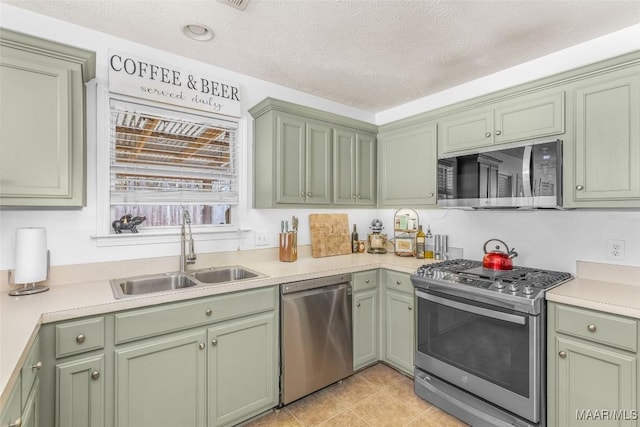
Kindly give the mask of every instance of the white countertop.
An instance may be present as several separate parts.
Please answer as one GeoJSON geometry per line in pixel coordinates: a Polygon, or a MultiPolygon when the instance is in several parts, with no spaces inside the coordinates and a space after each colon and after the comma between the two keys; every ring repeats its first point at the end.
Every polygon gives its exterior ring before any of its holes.
{"type": "Polygon", "coordinates": [[[309,246],[300,246],[298,260],[294,262],[278,262],[278,249],[268,249],[208,254],[199,255],[198,263],[192,269],[233,265],[240,265],[265,275],[266,277],[237,282],[115,299],[109,283],[110,278],[130,277],[138,275],[173,271],[167,265],[178,265],[177,258],[139,260],[122,263],[106,263],[78,266],[60,267],[52,275],[49,291],[29,296],[11,297],[5,289],[0,294],[0,403],[0,410],[5,405],[10,390],[16,382],[27,351],[36,336],[41,324],[183,300],[319,277],[381,268],[385,268],[413,274],[420,265],[434,261],[416,259],[412,257],[400,257],[390,253],[384,255],[363,253],[312,259],[309,246]]]}
{"type": "Polygon", "coordinates": [[[553,289],[546,293],[546,300],[630,317],[640,320],[640,267],[614,265],[610,264],[579,262],[577,264],[577,278],[553,289]]]}

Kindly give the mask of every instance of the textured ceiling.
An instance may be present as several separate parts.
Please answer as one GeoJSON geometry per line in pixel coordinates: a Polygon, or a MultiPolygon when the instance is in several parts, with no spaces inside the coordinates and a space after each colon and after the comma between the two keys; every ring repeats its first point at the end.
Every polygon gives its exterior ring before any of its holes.
{"type": "Polygon", "coordinates": [[[243,12],[214,0],[115,1],[81,0],[0,0],[2,2],[248,75],[279,84],[371,112],[378,112],[636,24],[640,22],[640,1],[480,0],[347,1],[331,0],[252,0],[243,12]],[[191,41],[181,34],[183,24],[194,22],[206,24],[215,31],[215,39],[208,42],[191,41]]]}

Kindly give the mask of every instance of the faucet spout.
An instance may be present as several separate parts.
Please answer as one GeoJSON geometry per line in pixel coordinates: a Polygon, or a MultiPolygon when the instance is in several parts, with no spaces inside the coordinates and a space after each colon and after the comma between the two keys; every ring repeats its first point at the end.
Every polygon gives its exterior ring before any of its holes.
{"type": "Polygon", "coordinates": [[[194,249],[194,241],[192,235],[190,214],[184,207],[182,213],[181,236],[180,273],[186,273],[188,264],[194,264],[196,260],[196,255],[194,249]],[[187,229],[188,231],[188,239],[187,236],[187,229]]]}

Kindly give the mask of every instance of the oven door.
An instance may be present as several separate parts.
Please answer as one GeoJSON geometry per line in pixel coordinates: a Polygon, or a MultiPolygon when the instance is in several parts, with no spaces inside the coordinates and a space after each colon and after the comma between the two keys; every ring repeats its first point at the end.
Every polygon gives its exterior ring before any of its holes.
{"type": "Polygon", "coordinates": [[[541,316],[534,316],[435,292],[416,289],[417,312],[416,321],[416,346],[414,362],[417,367],[462,389],[535,423],[541,418],[541,316]]]}

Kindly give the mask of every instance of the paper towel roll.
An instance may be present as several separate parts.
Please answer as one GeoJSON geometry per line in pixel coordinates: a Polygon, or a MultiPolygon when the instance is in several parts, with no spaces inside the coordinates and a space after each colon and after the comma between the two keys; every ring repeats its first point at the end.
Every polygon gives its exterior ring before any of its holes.
{"type": "Polygon", "coordinates": [[[47,253],[46,230],[40,227],[32,227],[28,228],[20,228],[16,229],[15,263],[14,280],[16,284],[34,283],[46,280],[47,276],[47,265],[48,267],[47,253]]]}

